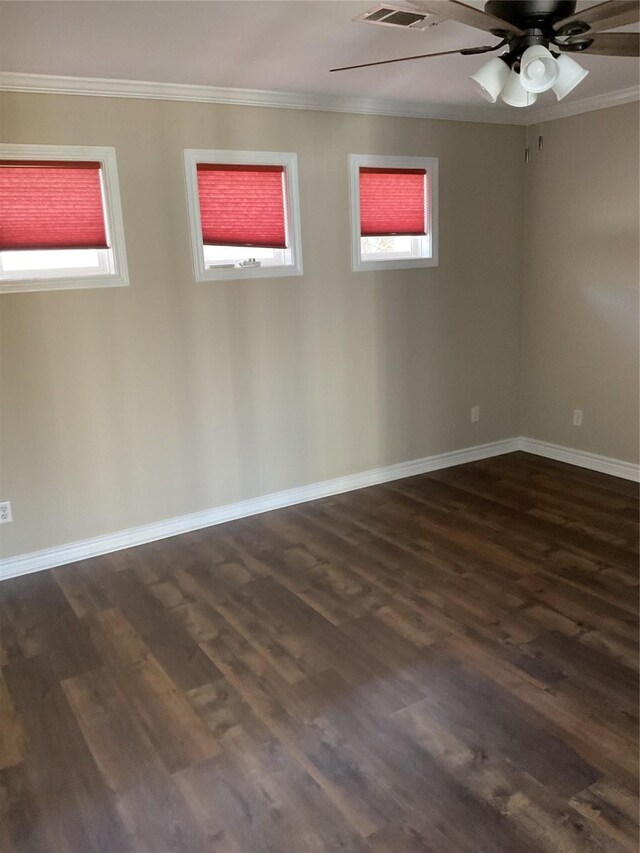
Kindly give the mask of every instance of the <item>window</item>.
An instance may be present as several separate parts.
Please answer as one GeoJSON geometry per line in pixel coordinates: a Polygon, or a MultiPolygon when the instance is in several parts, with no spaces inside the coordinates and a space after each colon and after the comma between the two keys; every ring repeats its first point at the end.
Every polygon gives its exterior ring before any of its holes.
{"type": "Polygon", "coordinates": [[[0,292],[8,292],[127,285],[128,279],[114,148],[34,145],[0,145],[0,292]]]}
{"type": "Polygon", "coordinates": [[[355,271],[437,266],[437,158],[349,155],[351,199],[352,267],[355,271]]]}
{"type": "Polygon", "coordinates": [[[185,161],[191,237],[195,276],[197,281],[301,275],[302,271],[296,154],[283,153],[195,150],[185,150],[185,161]]]}

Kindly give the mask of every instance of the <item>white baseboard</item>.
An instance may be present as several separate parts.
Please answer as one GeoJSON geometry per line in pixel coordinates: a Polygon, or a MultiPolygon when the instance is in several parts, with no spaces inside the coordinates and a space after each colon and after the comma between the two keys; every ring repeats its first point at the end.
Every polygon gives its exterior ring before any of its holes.
{"type": "Polygon", "coordinates": [[[329,496],[520,450],[630,480],[640,481],[640,466],[634,464],[525,437],[512,438],[419,459],[282,491],[226,505],[56,547],[16,556],[0,561],[0,579],[6,579],[95,557],[112,552],[257,514],[310,501],[329,496]]]}
{"type": "Polygon", "coordinates": [[[618,477],[638,482],[640,481],[640,465],[600,455],[549,443],[526,437],[521,437],[518,441],[518,449],[526,452],[618,477]]]}
{"type": "Polygon", "coordinates": [[[511,452],[518,449],[518,439],[513,438],[440,454],[278,492],[198,512],[144,525],[97,537],[4,559],[0,563],[0,580],[67,564],[237,519],[361,488],[511,452]]]}

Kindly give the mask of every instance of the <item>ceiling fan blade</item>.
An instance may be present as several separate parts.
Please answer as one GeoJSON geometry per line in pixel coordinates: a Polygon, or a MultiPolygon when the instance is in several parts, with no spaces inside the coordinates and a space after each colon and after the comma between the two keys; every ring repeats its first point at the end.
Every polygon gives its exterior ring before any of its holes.
{"type": "Polygon", "coordinates": [[[428,12],[487,32],[498,31],[522,34],[522,30],[508,22],[457,0],[411,0],[411,5],[428,12]]]}
{"type": "Polygon", "coordinates": [[[577,50],[572,45],[580,44],[581,41],[592,41],[587,47],[576,52],[600,55],[634,57],[640,56],[640,33],[633,32],[629,33],[596,33],[576,38],[574,43],[571,39],[567,42],[566,49],[571,53],[577,50]]]}
{"type": "Polygon", "coordinates": [[[557,32],[564,30],[569,25],[579,23],[585,23],[592,32],[598,32],[638,22],[640,18],[640,2],[636,0],[610,0],[580,11],[555,23],[554,27],[557,32]]]}
{"type": "Polygon", "coordinates": [[[495,51],[506,43],[503,41],[494,46],[484,46],[445,51],[418,55],[414,55],[378,61],[335,68],[330,69],[330,72],[342,71],[388,64],[426,58],[457,54],[468,55],[472,55],[495,51]]]}

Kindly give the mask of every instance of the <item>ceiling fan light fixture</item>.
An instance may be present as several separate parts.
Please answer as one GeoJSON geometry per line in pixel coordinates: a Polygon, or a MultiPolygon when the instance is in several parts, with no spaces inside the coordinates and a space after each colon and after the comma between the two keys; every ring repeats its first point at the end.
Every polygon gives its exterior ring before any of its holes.
{"type": "Polygon", "coordinates": [[[559,102],[568,94],[586,77],[589,72],[567,54],[563,53],[556,60],[559,72],[557,80],[553,86],[553,90],[559,102]]]}
{"type": "Polygon", "coordinates": [[[526,49],[522,55],[520,62],[520,81],[522,86],[531,93],[538,93],[546,91],[552,88],[558,77],[559,71],[556,61],[548,49],[542,45],[536,44],[526,49]]]}
{"type": "Polygon", "coordinates": [[[618,30],[640,21],[640,0],[595,0],[584,0],[585,7],[576,12],[577,0],[486,0],[483,11],[479,7],[484,0],[478,0],[472,5],[462,0],[404,0],[419,10],[407,13],[406,7],[381,5],[365,14],[367,22],[414,26],[414,19],[434,15],[440,20],[450,20],[489,33],[499,39],[499,43],[463,47],[332,68],[330,72],[360,69],[422,59],[459,55],[467,57],[490,53],[494,57],[469,77],[482,97],[494,105],[500,97],[504,103],[517,108],[530,106],[536,102],[538,94],[553,90],[558,100],[565,98],[589,73],[569,57],[577,52],[608,57],[639,57],[639,33],[618,30]],[[400,16],[402,20],[387,21],[387,13],[400,16]]]}
{"type": "Polygon", "coordinates": [[[478,70],[470,79],[476,86],[479,92],[484,98],[492,103],[496,102],[508,80],[510,72],[509,66],[501,57],[493,57],[478,70]]]}
{"type": "Polygon", "coordinates": [[[517,107],[527,107],[532,105],[537,99],[537,95],[529,91],[522,86],[520,75],[513,68],[510,72],[507,82],[501,94],[502,100],[510,106],[517,107]]]}

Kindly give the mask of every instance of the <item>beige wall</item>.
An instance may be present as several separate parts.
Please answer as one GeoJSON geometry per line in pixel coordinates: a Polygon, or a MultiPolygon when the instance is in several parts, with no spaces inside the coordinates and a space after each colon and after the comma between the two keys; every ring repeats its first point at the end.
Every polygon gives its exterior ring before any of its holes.
{"type": "Polygon", "coordinates": [[[526,171],[525,269],[523,297],[521,423],[523,435],[632,462],[638,462],[638,294],[639,178],[638,104],[634,103],[546,123],[540,128],[544,138],[543,152],[537,151],[537,128],[532,128],[532,159],[526,171]],[[576,408],[584,411],[583,428],[572,426],[572,413],[576,408]]]}
{"type": "Polygon", "coordinates": [[[16,143],[111,145],[116,147],[131,281],[129,288],[1,295],[2,499],[11,499],[15,522],[2,528],[3,556],[25,553],[278,490],[516,435],[522,257],[522,127],[141,100],[6,93],[2,101],[3,140],[16,143]],[[296,151],[299,157],[304,277],[225,283],[195,283],[191,272],[182,154],[184,147],[296,151]],[[435,269],[354,274],[350,271],[347,163],[348,153],[427,155],[440,157],[440,266],[435,269]],[[481,405],[481,422],[470,424],[469,409],[481,405]]]}

